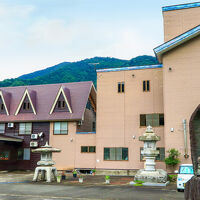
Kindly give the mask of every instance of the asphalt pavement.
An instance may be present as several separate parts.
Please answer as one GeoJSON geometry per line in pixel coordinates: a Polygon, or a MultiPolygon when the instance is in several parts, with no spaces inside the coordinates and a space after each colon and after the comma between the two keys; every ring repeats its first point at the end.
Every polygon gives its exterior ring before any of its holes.
{"type": "Polygon", "coordinates": [[[165,188],[138,187],[127,185],[116,186],[116,185],[91,186],[79,185],[72,186],[66,185],[56,185],[36,183],[2,183],[0,186],[0,200],[56,200],[54,199],[61,200],[94,200],[106,199],[111,200],[117,199],[134,200],[173,200],[175,199],[180,200],[184,200],[184,193],[180,193],[175,190],[168,190],[165,188]]]}

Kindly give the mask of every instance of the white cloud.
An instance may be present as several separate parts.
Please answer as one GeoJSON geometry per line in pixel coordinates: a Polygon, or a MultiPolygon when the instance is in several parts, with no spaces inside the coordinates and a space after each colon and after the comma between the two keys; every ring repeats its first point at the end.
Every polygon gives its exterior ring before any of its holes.
{"type": "Polygon", "coordinates": [[[19,17],[26,17],[30,14],[35,10],[35,6],[31,5],[10,5],[0,4],[0,17],[12,18],[19,17]]]}

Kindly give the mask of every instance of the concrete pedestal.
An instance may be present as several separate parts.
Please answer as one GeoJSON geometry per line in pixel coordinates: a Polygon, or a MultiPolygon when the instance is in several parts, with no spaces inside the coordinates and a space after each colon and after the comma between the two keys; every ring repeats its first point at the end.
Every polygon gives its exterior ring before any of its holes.
{"type": "Polygon", "coordinates": [[[135,180],[139,180],[144,182],[153,183],[166,183],[167,181],[167,172],[161,169],[158,169],[154,171],[147,171],[143,169],[142,169],[140,170],[139,170],[135,176],[135,180]]]}
{"type": "Polygon", "coordinates": [[[38,179],[40,171],[41,173],[41,180],[46,180],[46,182],[51,182],[52,180],[52,176],[50,175],[54,175],[53,176],[56,181],[57,172],[56,167],[48,166],[39,166],[41,167],[36,167],[33,180],[34,181],[36,182],[38,179]]]}

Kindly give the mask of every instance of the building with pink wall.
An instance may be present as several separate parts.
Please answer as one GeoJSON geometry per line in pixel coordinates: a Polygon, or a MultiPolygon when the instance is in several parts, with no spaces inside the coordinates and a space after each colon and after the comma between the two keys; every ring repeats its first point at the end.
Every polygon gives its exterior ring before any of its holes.
{"type": "MultiPolygon", "coordinates": [[[[171,148],[177,148],[181,153],[181,163],[191,163],[190,144],[190,133],[200,136],[200,92],[200,24],[200,2],[180,5],[163,7],[164,27],[164,43],[154,49],[155,54],[161,64],[146,66],[136,66],[120,68],[102,69],[97,70],[97,94],[92,82],[68,83],[34,86],[25,86],[6,88],[0,88],[0,144],[0,162],[3,170],[6,166],[17,166],[17,169],[33,169],[40,156],[31,154],[31,149],[36,147],[30,145],[33,141],[39,146],[48,141],[51,146],[61,149],[61,153],[54,154],[53,158],[56,162],[56,167],[60,170],[70,170],[75,169],[90,170],[94,168],[98,170],[123,170],[129,172],[143,167],[144,161],[141,155],[143,144],[137,139],[145,132],[146,126],[151,125],[156,133],[162,139],[156,144],[160,154],[156,157],[157,168],[166,168],[164,161],[167,151],[171,148]],[[41,132],[43,132],[43,138],[39,137],[41,132]],[[34,139],[31,135],[39,135],[34,139]]],[[[198,138],[192,144],[198,147],[200,143],[198,138]]],[[[200,157],[200,149],[196,152],[200,157]]]]}
{"type": "MultiPolygon", "coordinates": [[[[176,148],[181,154],[180,158],[182,163],[191,163],[190,144],[190,133],[192,129],[195,134],[200,134],[200,126],[194,125],[191,117],[194,112],[199,116],[196,109],[200,103],[200,81],[199,77],[200,73],[200,2],[187,4],[162,7],[164,22],[164,43],[154,49],[155,54],[161,64],[150,66],[138,66],[110,69],[103,69],[97,70],[97,115],[96,154],[97,160],[96,167],[100,169],[138,169],[143,167],[143,161],[140,155],[140,151],[143,144],[138,140],[139,136],[144,132],[147,125],[152,125],[155,131],[161,138],[157,145],[160,154],[157,158],[157,167],[165,169],[164,158],[170,148],[176,148]]],[[[199,121],[200,125],[200,118],[196,117],[195,120],[199,121]]]]}

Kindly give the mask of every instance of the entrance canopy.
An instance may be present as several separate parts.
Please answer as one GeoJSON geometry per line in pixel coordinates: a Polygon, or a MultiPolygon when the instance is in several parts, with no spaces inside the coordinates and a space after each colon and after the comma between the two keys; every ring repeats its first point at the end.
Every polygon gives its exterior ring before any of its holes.
{"type": "Polygon", "coordinates": [[[15,136],[10,136],[0,135],[0,141],[4,141],[15,142],[23,142],[23,139],[21,137],[15,136]]]}

